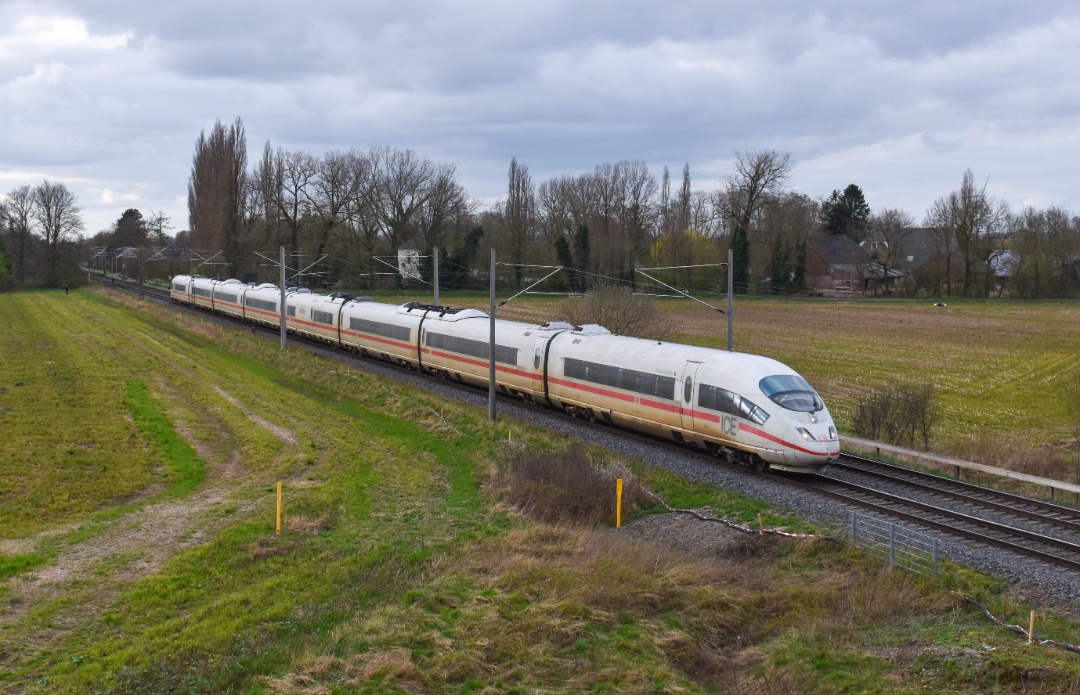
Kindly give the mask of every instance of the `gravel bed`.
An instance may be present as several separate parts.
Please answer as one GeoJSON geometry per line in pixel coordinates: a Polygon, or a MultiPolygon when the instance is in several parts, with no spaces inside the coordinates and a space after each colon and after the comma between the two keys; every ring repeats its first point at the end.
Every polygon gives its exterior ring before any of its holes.
{"type": "MultiPolygon", "coordinates": [[[[622,435],[613,427],[597,427],[572,419],[557,411],[501,398],[497,406],[499,417],[508,417],[527,422],[674,472],[691,480],[709,483],[721,488],[765,501],[775,507],[792,511],[797,516],[829,532],[842,532],[848,521],[850,511],[865,511],[827,498],[808,495],[785,484],[756,475],[753,471],[709,464],[669,448],[622,435]]],[[[898,524],[939,539],[939,549],[949,559],[978,569],[1008,581],[1007,594],[1029,603],[1038,610],[1051,610],[1080,621],[1080,573],[1044,564],[1014,553],[943,534],[936,530],[899,522],[898,524]]],[[[411,384],[439,396],[487,409],[487,392],[430,377],[373,359],[351,357],[338,350],[304,344],[314,351],[349,360],[360,369],[411,384]]],[[[719,531],[721,524],[698,522],[706,533],[740,533],[732,530],[719,531]]],[[[682,529],[693,528],[695,524],[681,521],[670,525],[682,529]]]]}
{"type": "Polygon", "coordinates": [[[1075,544],[1080,543],[1076,533],[1057,525],[1038,521],[996,509],[973,498],[969,501],[954,498],[944,493],[938,494],[928,490],[923,490],[908,486],[902,482],[891,481],[853,470],[847,470],[835,467],[828,473],[829,477],[857,484],[872,489],[904,497],[911,500],[936,507],[957,512],[1005,526],[1025,530],[1075,544]]]}

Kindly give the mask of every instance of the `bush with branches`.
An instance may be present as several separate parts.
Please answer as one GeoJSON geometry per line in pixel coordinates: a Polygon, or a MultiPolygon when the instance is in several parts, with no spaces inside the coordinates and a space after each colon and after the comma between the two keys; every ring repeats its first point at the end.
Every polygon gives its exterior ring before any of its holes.
{"type": "Polygon", "coordinates": [[[655,300],[646,296],[636,295],[628,288],[605,283],[589,291],[585,296],[568,299],[561,304],[560,309],[565,320],[575,325],[599,324],[614,334],[664,340],[673,333],[673,327],[657,306],[655,300]]]}
{"type": "Polygon", "coordinates": [[[544,522],[591,526],[616,523],[616,479],[623,479],[622,513],[625,519],[636,511],[652,505],[653,501],[624,464],[597,465],[585,454],[579,451],[567,452],[540,452],[510,449],[501,459],[493,483],[493,488],[501,498],[531,517],[544,522]]]}
{"type": "Polygon", "coordinates": [[[927,449],[939,412],[939,406],[934,400],[934,388],[932,382],[926,380],[918,383],[887,386],[860,395],[856,405],[853,424],[855,431],[862,437],[915,447],[919,439],[923,447],[927,449]]]}

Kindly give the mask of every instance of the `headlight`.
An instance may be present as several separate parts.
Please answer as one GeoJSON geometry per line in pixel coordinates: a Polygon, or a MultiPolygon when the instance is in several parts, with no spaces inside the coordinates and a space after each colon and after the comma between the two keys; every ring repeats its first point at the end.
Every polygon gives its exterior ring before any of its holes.
{"type": "Polygon", "coordinates": [[[814,436],[806,429],[801,427],[797,427],[796,430],[802,437],[806,441],[814,441],[814,436]]]}

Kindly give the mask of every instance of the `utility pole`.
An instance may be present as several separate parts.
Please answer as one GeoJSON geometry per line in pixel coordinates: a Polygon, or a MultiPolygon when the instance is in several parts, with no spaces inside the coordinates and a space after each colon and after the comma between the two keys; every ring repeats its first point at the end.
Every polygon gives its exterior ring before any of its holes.
{"type": "Polygon", "coordinates": [[[286,318],[286,295],[285,282],[286,276],[285,253],[285,247],[283,244],[280,248],[280,344],[282,352],[286,350],[287,337],[286,318]]]}
{"type": "Polygon", "coordinates": [[[489,274],[490,294],[490,317],[489,350],[489,421],[496,422],[496,382],[495,349],[496,344],[495,335],[496,293],[496,253],[493,247],[490,253],[490,270],[489,274]]]}
{"type": "Polygon", "coordinates": [[[439,289],[439,249],[436,247],[433,252],[433,260],[434,264],[433,269],[434,299],[434,304],[437,308],[440,304],[439,289]]]}
{"type": "Polygon", "coordinates": [[[733,249],[728,248],[727,267],[728,293],[727,300],[727,348],[729,352],[733,351],[733,290],[734,286],[733,279],[733,249]]]}

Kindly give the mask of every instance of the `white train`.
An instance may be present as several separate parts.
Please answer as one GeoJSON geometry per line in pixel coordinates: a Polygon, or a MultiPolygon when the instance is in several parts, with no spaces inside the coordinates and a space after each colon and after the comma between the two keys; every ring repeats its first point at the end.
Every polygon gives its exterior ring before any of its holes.
{"type": "MultiPolygon", "coordinates": [[[[768,468],[802,473],[819,471],[839,456],[841,446],[833,420],[818,394],[801,376],[780,362],[762,356],[614,335],[598,325],[575,326],[558,321],[537,325],[497,319],[495,357],[497,386],[502,392],[562,409],[573,415],[597,419],[694,445],[761,470],[768,468]]],[[[342,295],[323,295],[303,290],[286,292],[286,321],[289,332],[459,381],[488,385],[490,317],[482,311],[413,304],[398,306],[342,295]]],[[[280,326],[280,288],[270,284],[251,286],[234,279],[220,281],[198,276],[177,275],[170,283],[173,300],[272,327],[280,326]]]]}

